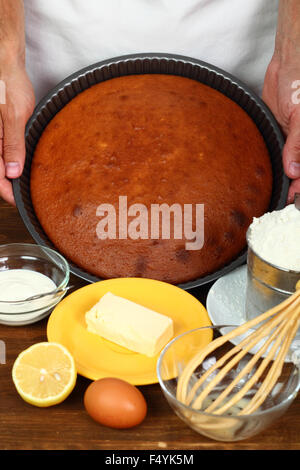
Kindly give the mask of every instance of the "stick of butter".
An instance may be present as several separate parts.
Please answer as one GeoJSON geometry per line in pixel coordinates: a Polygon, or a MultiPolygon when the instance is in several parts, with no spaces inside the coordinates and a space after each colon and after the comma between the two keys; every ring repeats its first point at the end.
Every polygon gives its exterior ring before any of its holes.
{"type": "Polygon", "coordinates": [[[159,353],[161,350],[173,336],[173,323],[172,319],[124,298],[120,297],[108,292],[100,300],[92,309],[87,312],[85,316],[88,331],[97,334],[106,339],[131,350],[152,357],[159,353]]]}

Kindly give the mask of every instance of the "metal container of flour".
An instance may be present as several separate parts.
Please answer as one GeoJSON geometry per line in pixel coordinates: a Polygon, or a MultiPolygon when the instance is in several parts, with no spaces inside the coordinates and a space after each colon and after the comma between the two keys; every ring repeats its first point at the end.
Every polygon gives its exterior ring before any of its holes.
{"type": "Polygon", "coordinates": [[[247,282],[246,305],[246,313],[247,321],[268,310],[283,301],[295,292],[295,287],[297,282],[300,278],[300,272],[284,269],[276,266],[264,260],[256,254],[252,248],[248,243],[247,266],[247,282]]]}
{"type": "Polygon", "coordinates": [[[248,247],[247,260],[247,280],[246,303],[246,314],[247,320],[251,319],[279,304],[295,292],[296,284],[300,278],[300,212],[296,205],[292,204],[281,210],[266,214],[258,219],[254,219],[248,230],[246,235],[248,247]]]}

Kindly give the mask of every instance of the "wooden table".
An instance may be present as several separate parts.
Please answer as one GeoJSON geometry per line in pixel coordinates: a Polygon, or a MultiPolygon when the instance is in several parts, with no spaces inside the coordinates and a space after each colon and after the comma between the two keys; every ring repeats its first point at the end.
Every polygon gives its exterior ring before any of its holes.
{"type": "MultiPolygon", "coordinates": [[[[144,422],[138,427],[128,430],[116,430],[104,427],[92,421],[85,411],[83,405],[83,394],[90,381],[80,376],[73,392],[62,404],[49,408],[41,409],[25,403],[17,394],[11,379],[11,371],[13,363],[19,353],[32,344],[46,340],[46,329],[47,319],[33,325],[22,327],[12,327],[0,325],[0,339],[6,343],[6,364],[0,364],[0,449],[12,450],[46,450],[50,449],[61,450],[101,449],[108,450],[162,450],[166,451],[171,449],[194,450],[300,450],[300,395],[295,401],[286,414],[268,429],[251,439],[234,443],[215,442],[198,434],[189,428],[176,416],[167,403],[161,392],[158,384],[140,387],[148,404],[148,414],[144,422]]],[[[0,201],[0,244],[19,242],[33,242],[24,225],[16,209],[0,201]]],[[[209,285],[192,293],[204,302],[209,285]]],[[[80,287],[84,285],[83,281],[72,277],[71,284],[80,287]]]]}

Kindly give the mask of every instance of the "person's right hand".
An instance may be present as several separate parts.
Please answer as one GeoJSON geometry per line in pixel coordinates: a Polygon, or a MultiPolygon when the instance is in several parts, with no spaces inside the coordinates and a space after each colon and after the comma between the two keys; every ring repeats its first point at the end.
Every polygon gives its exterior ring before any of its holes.
{"type": "MultiPolygon", "coordinates": [[[[0,103],[0,196],[9,203],[15,205],[12,187],[12,185],[9,179],[18,177],[22,174],[25,158],[25,126],[34,109],[35,103],[34,90],[23,65],[7,66],[4,64],[0,64],[0,86],[5,88],[5,103],[0,103]]],[[[2,97],[3,93],[0,93],[2,97]]]]}

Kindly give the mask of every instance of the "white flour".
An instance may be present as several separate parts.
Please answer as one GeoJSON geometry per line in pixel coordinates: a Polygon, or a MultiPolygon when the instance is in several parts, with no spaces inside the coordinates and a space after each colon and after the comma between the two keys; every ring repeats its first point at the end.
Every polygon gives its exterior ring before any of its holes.
{"type": "Polygon", "coordinates": [[[248,243],[256,254],[266,261],[281,268],[300,272],[300,212],[293,203],[281,210],[268,213],[259,218],[254,218],[253,222],[250,227],[248,237],[248,243]]]}

